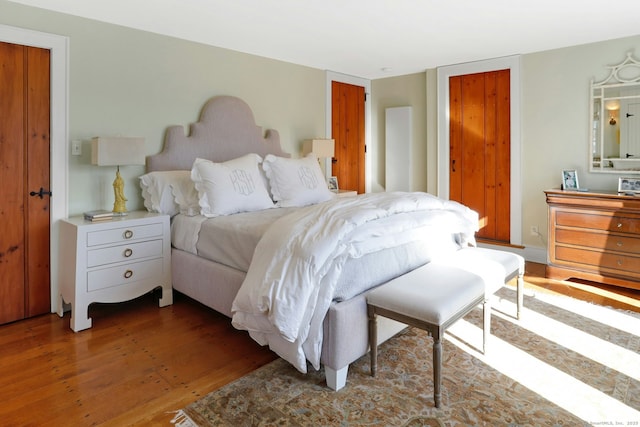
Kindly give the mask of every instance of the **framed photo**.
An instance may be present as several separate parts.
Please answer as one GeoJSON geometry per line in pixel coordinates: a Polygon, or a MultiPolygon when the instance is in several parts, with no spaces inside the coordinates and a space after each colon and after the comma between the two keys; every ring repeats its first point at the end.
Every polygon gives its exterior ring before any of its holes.
{"type": "Polygon", "coordinates": [[[328,188],[333,191],[338,191],[339,189],[338,184],[338,180],[336,176],[333,176],[328,179],[328,188]]]}
{"type": "Polygon", "coordinates": [[[621,177],[619,178],[618,191],[620,193],[640,193],[640,178],[635,178],[621,177]]]}
{"type": "Polygon", "coordinates": [[[562,170],[562,186],[563,190],[578,190],[579,186],[577,172],[576,170],[562,170]]]}

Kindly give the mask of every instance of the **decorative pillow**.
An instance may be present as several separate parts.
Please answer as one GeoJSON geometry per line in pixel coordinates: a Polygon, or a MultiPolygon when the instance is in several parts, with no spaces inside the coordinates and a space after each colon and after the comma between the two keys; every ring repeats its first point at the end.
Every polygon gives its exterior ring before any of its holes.
{"type": "Polygon", "coordinates": [[[140,176],[140,184],[144,201],[144,205],[148,211],[166,214],[173,216],[180,212],[180,208],[174,197],[171,187],[172,183],[177,183],[185,181],[191,182],[190,171],[177,170],[173,171],[156,171],[140,176]]]}
{"type": "Polygon", "coordinates": [[[305,157],[298,159],[282,158],[269,154],[264,158],[263,167],[268,179],[274,201],[281,207],[303,206],[323,202],[336,196],[329,190],[316,156],[311,153],[305,157]]]}
{"type": "Polygon", "coordinates": [[[222,163],[216,163],[202,159],[196,159],[192,167],[191,176],[197,190],[202,215],[209,217],[232,214],[240,212],[255,211],[275,207],[266,187],[260,171],[259,165],[262,160],[258,154],[247,154],[247,155],[222,163]]]}

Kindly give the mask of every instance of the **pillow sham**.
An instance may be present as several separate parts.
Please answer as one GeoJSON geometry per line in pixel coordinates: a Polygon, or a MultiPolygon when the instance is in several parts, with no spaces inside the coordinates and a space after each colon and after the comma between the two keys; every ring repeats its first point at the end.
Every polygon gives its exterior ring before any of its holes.
{"type": "Polygon", "coordinates": [[[332,198],[336,195],[329,190],[316,156],[311,153],[304,158],[294,159],[279,157],[270,154],[266,156],[263,162],[263,167],[268,179],[274,201],[281,207],[287,207],[304,206],[322,202],[332,198]]]}
{"type": "Polygon", "coordinates": [[[189,216],[193,216],[200,215],[200,209],[198,193],[195,187],[195,185],[191,178],[191,171],[186,171],[187,175],[186,179],[177,180],[171,183],[172,194],[173,194],[175,201],[179,206],[179,212],[184,215],[189,216]]]}
{"type": "Polygon", "coordinates": [[[148,173],[139,177],[145,208],[150,212],[156,212],[173,216],[180,212],[180,205],[175,201],[171,186],[174,182],[191,181],[189,170],[176,170],[174,171],[156,171],[148,173]]]}
{"type": "Polygon", "coordinates": [[[262,158],[256,154],[249,154],[226,162],[218,163],[199,158],[194,161],[191,173],[191,178],[195,185],[198,195],[201,214],[208,217],[212,217],[237,213],[261,210],[275,207],[266,187],[259,168],[262,158]]]}

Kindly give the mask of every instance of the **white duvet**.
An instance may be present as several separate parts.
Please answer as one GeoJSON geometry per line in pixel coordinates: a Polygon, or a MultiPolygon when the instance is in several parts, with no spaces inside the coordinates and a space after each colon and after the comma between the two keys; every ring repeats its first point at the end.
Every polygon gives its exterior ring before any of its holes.
{"type": "Polygon", "coordinates": [[[429,239],[430,233],[448,232],[459,236],[461,244],[474,243],[474,235],[478,227],[478,214],[459,203],[443,200],[425,193],[408,193],[395,192],[367,194],[352,198],[339,198],[298,210],[279,219],[270,226],[258,244],[245,279],[232,305],[232,323],[236,328],[249,331],[252,338],[262,345],[267,345],[302,372],[307,372],[307,360],[319,370],[322,341],[322,323],[333,297],[333,292],[344,264],[350,258],[358,258],[368,253],[422,239],[429,239]]]}

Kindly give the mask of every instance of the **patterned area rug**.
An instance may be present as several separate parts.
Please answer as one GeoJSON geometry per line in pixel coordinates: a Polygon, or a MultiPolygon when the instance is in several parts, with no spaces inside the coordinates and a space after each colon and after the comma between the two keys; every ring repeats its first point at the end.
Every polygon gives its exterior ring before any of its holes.
{"type": "Polygon", "coordinates": [[[640,425],[640,315],[541,293],[525,295],[525,308],[522,321],[515,320],[515,289],[506,287],[498,292],[492,319],[492,335],[486,356],[480,352],[482,335],[482,310],[476,309],[449,329],[443,352],[443,407],[434,408],[432,376],[432,339],[422,330],[411,328],[379,346],[378,371],[376,378],[370,376],[369,356],[364,356],[350,366],[346,387],[336,393],[326,387],[323,371],[301,374],[287,363],[279,359],[210,394],[180,411],[172,422],[180,426],[407,426],[537,426],[640,425]]]}

